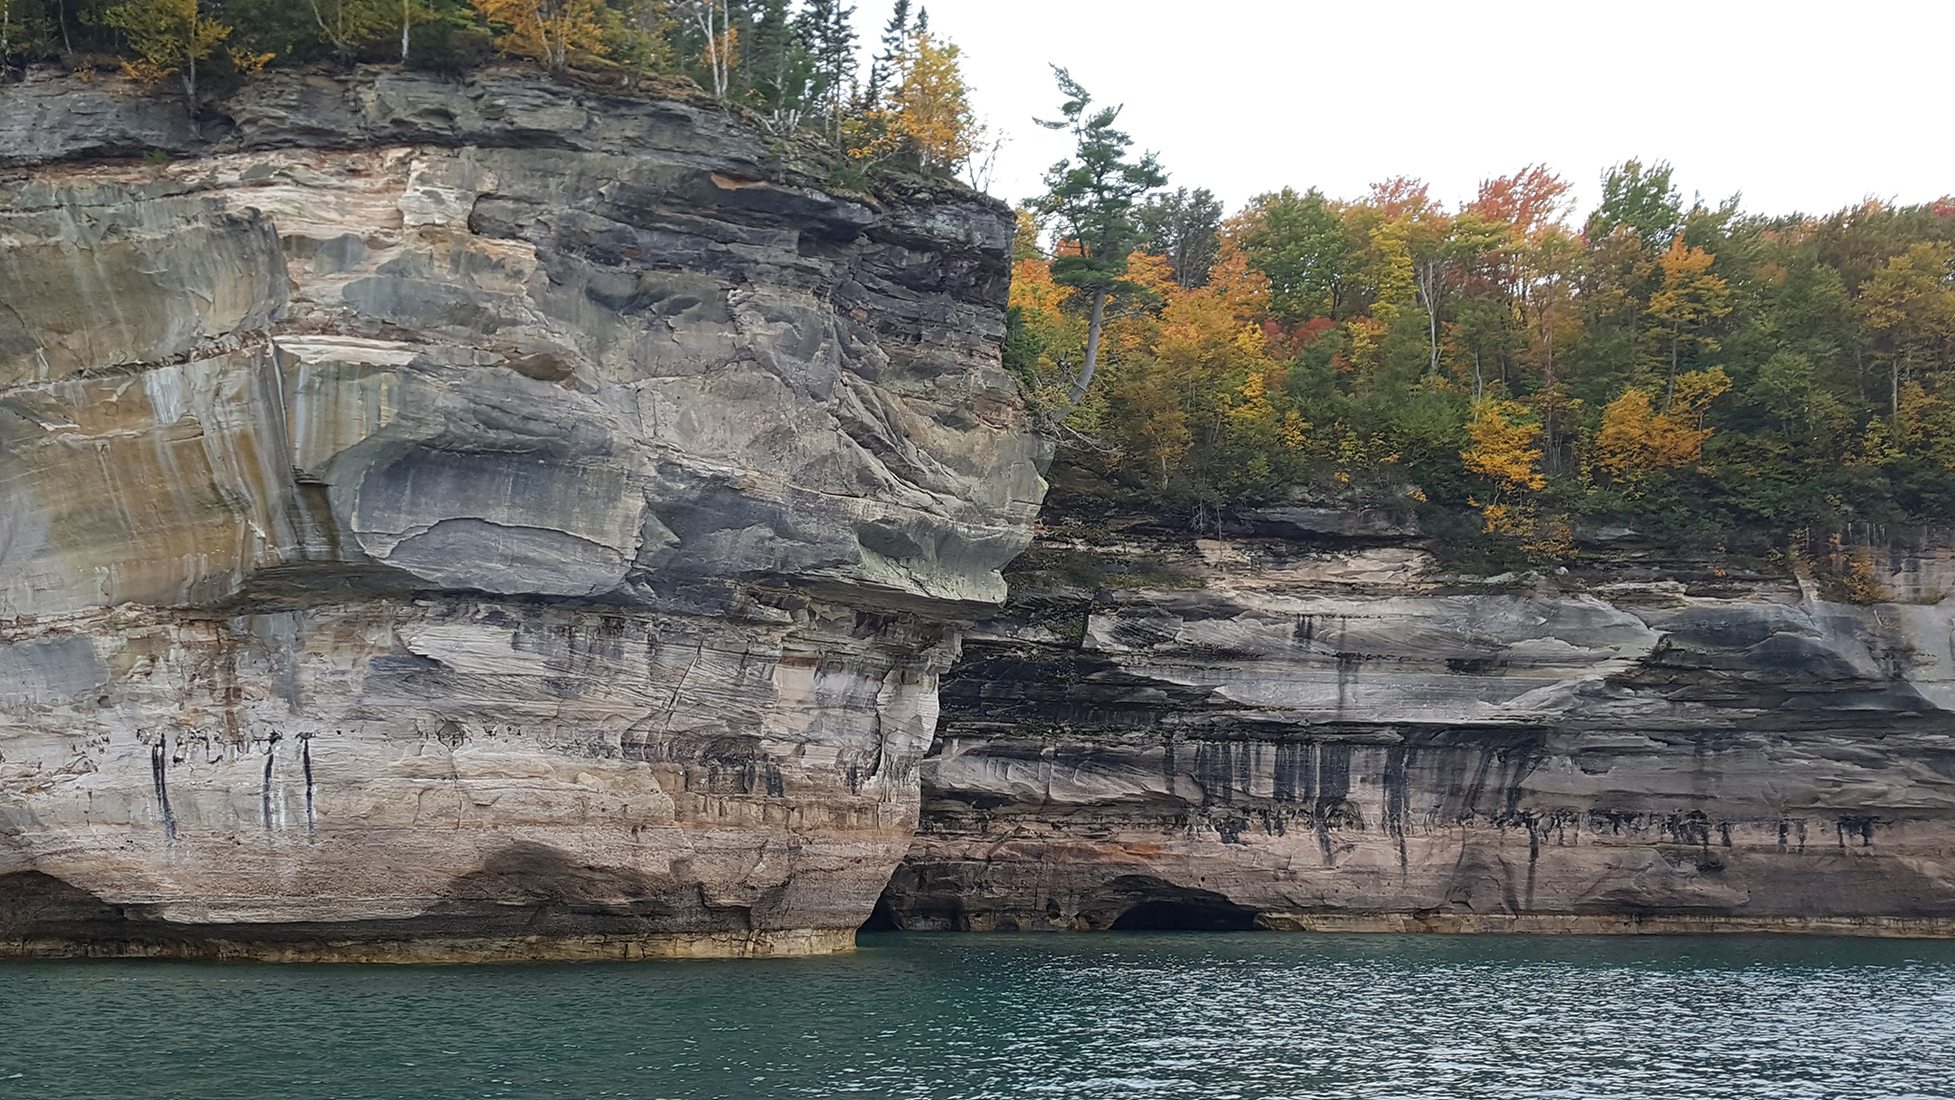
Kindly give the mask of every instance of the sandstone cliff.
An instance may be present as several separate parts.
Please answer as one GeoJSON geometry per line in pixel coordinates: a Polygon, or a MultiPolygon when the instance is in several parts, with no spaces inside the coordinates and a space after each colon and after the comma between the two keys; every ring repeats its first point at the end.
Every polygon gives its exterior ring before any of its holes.
{"type": "Polygon", "coordinates": [[[1011,219],[1001,206],[949,189],[868,199],[826,193],[760,135],[701,105],[610,96],[495,70],[457,82],[393,70],[342,77],[280,75],[257,81],[192,124],[175,101],[46,75],[0,89],[0,918],[0,951],[354,958],[751,953],[845,947],[909,841],[956,622],[1004,596],[998,570],[1023,547],[1042,493],[1039,446],[998,358],[1011,219]]]}
{"type": "Polygon", "coordinates": [[[945,692],[938,742],[926,760],[923,828],[878,915],[899,927],[994,929],[1145,927],[1633,931],[1771,928],[1946,935],[1955,926],[1955,571],[1935,540],[1892,550],[1879,564],[1892,604],[1829,604],[1788,571],[1667,557],[1654,547],[1592,546],[1568,568],[1541,575],[1463,576],[1443,569],[1414,529],[1375,515],[1274,509],[1201,539],[1144,518],[1048,519],[1050,529],[1016,567],[1006,614],[974,631],[945,692]]]}

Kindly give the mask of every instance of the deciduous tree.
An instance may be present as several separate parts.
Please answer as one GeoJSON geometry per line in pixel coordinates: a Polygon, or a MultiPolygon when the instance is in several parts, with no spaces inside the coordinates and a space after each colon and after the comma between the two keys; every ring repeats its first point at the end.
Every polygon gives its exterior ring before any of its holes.
{"type": "Polygon", "coordinates": [[[207,8],[207,0],[130,0],[106,11],[105,21],[123,33],[139,59],[125,64],[132,77],[155,81],[177,76],[181,81],[190,111],[195,114],[198,104],[199,65],[218,54],[234,28],[219,19],[207,8]]]}
{"type": "Polygon", "coordinates": [[[1890,369],[1890,415],[1899,418],[1901,384],[1910,373],[1932,365],[1946,370],[1955,366],[1955,246],[1937,242],[1919,242],[1892,258],[1864,286],[1859,299],[1860,313],[1879,343],[1879,349],[1890,369]]]}
{"type": "Polygon", "coordinates": [[[497,30],[496,47],[503,52],[540,61],[553,71],[563,72],[576,54],[603,56],[606,47],[602,0],[470,0],[478,12],[497,30]]]}
{"type": "Polygon", "coordinates": [[[940,40],[926,30],[913,31],[906,53],[900,84],[895,93],[894,131],[913,149],[924,169],[954,169],[969,159],[982,141],[982,130],[969,103],[969,91],[962,76],[957,45],[940,40]]]}
{"type": "Polygon", "coordinates": [[[1637,160],[1631,159],[1609,169],[1603,176],[1603,198],[1588,223],[1587,235],[1596,241],[1624,227],[1637,234],[1647,248],[1666,247],[1683,220],[1680,196],[1672,183],[1673,168],[1665,161],[1646,166],[1637,160]]]}
{"type": "Polygon", "coordinates": [[[1595,439],[1596,464],[1617,480],[1635,485],[1651,474],[1688,467],[1700,461],[1705,443],[1714,432],[1702,423],[1710,402],[1730,389],[1730,382],[1721,369],[1685,374],[1676,380],[1674,399],[1665,411],[1655,411],[1649,391],[1635,386],[1626,390],[1605,408],[1602,423],[1595,439]]]}
{"type": "Polygon", "coordinates": [[[1666,403],[1674,392],[1681,349],[1688,333],[1692,346],[1715,351],[1718,344],[1701,332],[1706,324],[1729,313],[1731,309],[1729,288],[1726,280],[1710,271],[1716,257],[1704,249],[1688,247],[1680,234],[1657,260],[1663,283],[1649,301],[1648,314],[1669,329],[1670,347],[1665,397],[1666,403]]]}
{"type": "Polygon", "coordinates": [[[1275,318],[1296,324],[1318,316],[1337,317],[1351,295],[1351,285],[1357,276],[1356,244],[1337,208],[1315,188],[1302,194],[1288,188],[1253,199],[1246,210],[1231,222],[1250,263],[1270,278],[1271,306],[1275,318]]]}

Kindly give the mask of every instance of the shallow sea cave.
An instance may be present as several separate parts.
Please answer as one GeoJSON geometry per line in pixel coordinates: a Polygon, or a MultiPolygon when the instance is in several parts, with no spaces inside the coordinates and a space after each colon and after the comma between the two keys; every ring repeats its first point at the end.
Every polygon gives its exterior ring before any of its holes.
{"type": "Polygon", "coordinates": [[[1111,926],[1111,931],[1188,931],[1221,932],[1248,931],[1258,928],[1256,911],[1222,901],[1203,899],[1159,899],[1140,902],[1116,918],[1111,926]]]}

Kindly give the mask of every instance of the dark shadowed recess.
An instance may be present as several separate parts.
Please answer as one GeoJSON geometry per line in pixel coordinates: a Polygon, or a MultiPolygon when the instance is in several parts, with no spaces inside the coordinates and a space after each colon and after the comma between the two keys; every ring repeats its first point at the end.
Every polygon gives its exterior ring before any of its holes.
{"type": "Polygon", "coordinates": [[[1055,902],[1047,902],[1048,923],[1036,923],[1030,928],[1009,917],[990,923],[972,921],[959,891],[942,889],[942,882],[922,885],[910,867],[899,867],[859,932],[919,931],[1034,930],[1043,928],[1088,931],[1148,931],[1244,932],[1263,928],[1256,910],[1235,904],[1219,893],[1180,886],[1150,875],[1123,875],[1109,881],[1065,925],[1058,922],[1060,911],[1055,902]]]}
{"type": "Polygon", "coordinates": [[[1162,900],[1143,901],[1124,912],[1112,923],[1111,930],[1118,932],[1182,931],[1227,932],[1249,931],[1258,928],[1255,911],[1228,903],[1200,899],[1184,900],[1162,900]]]}

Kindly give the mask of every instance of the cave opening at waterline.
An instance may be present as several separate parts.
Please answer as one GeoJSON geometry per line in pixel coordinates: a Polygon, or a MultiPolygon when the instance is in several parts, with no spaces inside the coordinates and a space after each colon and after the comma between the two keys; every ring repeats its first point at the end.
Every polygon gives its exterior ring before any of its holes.
{"type": "Polygon", "coordinates": [[[887,893],[885,891],[878,899],[870,915],[858,929],[858,934],[899,931],[901,927],[897,921],[887,893]]]}
{"type": "Polygon", "coordinates": [[[1250,931],[1258,928],[1255,911],[1218,900],[1184,898],[1147,900],[1133,906],[1116,918],[1110,927],[1114,931],[1150,932],[1169,931],[1224,932],[1250,931]]]}

